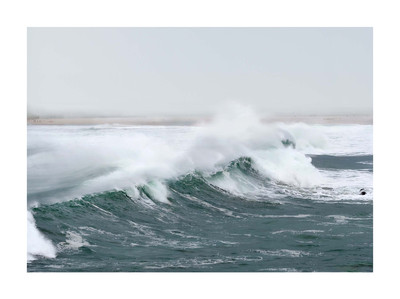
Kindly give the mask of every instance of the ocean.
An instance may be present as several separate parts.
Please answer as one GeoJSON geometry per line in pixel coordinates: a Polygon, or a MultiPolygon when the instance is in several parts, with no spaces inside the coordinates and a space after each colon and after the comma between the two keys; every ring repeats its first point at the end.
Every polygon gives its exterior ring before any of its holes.
{"type": "Polygon", "coordinates": [[[234,117],[221,117],[210,123],[197,126],[70,125],[29,125],[27,131],[27,223],[28,227],[27,272],[266,272],[373,272],[373,176],[372,125],[310,125],[302,123],[263,123],[251,114],[234,117]]]}

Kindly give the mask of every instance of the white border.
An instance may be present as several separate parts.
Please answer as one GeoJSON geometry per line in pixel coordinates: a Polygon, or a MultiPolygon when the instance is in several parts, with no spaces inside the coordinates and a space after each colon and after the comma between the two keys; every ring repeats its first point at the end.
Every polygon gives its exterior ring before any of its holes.
{"type": "Polygon", "coordinates": [[[1,153],[2,177],[1,250],[3,279],[1,292],[5,298],[64,298],[149,297],[156,296],[180,298],[229,297],[264,297],[357,298],[400,295],[396,284],[399,270],[397,219],[399,211],[396,170],[398,169],[398,111],[399,92],[397,87],[399,78],[399,31],[398,12],[394,1],[308,1],[252,1],[212,1],[208,0],[198,1],[121,1],[87,1],[77,0],[61,1],[22,1],[2,1],[0,5],[1,39],[0,49],[1,81],[0,96],[2,107],[1,130],[3,143],[1,153]],[[109,27],[160,26],[228,26],[296,27],[300,26],[337,27],[374,27],[374,274],[334,274],[330,273],[286,274],[233,274],[186,274],[174,273],[152,274],[141,273],[83,274],[26,273],[26,30],[27,26],[109,27]]]}

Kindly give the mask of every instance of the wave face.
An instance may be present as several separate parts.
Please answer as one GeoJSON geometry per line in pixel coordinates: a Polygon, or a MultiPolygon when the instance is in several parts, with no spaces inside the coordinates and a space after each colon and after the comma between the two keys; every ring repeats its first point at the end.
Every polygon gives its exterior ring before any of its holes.
{"type": "Polygon", "coordinates": [[[372,271],[372,126],[309,126],[302,124],[282,124],[264,125],[249,111],[241,111],[233,116],[219,116],[213,123],[199,127],[109,126],[28,126],[28,271],[299,271],[372,271]],[[361,187],[367,191],[366,195],[358,194],[361,187]],[[354,136],[363,141],[355,144],[354,136]]]}

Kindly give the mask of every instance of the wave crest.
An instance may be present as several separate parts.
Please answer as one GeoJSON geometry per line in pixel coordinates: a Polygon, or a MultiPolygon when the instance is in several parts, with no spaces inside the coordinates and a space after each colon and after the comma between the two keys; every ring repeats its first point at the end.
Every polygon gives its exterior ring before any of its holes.
{"type": "MultiPolygon", "coordinates": [[[[252,167],[268,179],[303,187],[312,186],[320,182],[318,171],[311,165],[311,161],[302,151],[303,146],[311,146],[302,139],[313,135],[303,128],[296,127],[292,132],[282,125],[265,124],[250,110],[244,108],[231,114],[218,116],[210,123],[201,127],[158,127],[156,131],[151,127],[121,127],[117,129],[103,128],[96,130],[75,127],[46,129],[49,136],[29,136],[28,141],[28,149],[32,154],[28,158],[28,200],[31,204],[35,202],[46,203],[68,200],[88,194],[143,185],[153,181],[164,181],[197,171],[210,175],[222,170],[233,161],[243,166],[251,160],[240,160],[241,156],[251,159],[252,167]]],[[[161,186],[154,186],[142,191],[157,197],[162,201],[166,200],[167,195],[161,186]]],[[[321,138],[314,137],[311,144],[316,145],[321,138]]]]}

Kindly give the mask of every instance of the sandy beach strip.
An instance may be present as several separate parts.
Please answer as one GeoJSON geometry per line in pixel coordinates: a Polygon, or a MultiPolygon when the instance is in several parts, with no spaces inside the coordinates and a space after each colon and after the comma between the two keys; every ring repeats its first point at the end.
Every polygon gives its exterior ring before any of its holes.
{"type": "MultiPolygon", "coordinates": [[[[89,117],[85,118],[27,118],[27,124],[30,125],[107,125],[133,125],[184,126],[197,125],[209,122],[211,118],[207,117],[163,117],[155,118],[133,117],[124,117],[116,118],[100,117],[96,118],[89,117]]],[[[372,115],[324,115],[314,116],[316,115],[306,116],[301,115],[297,116],[276,116],[266,117],[262,119],[263,122],[268,123],[280,122],[287,123],[325,124],[373,124],[373,119],[372,115]]]]}

